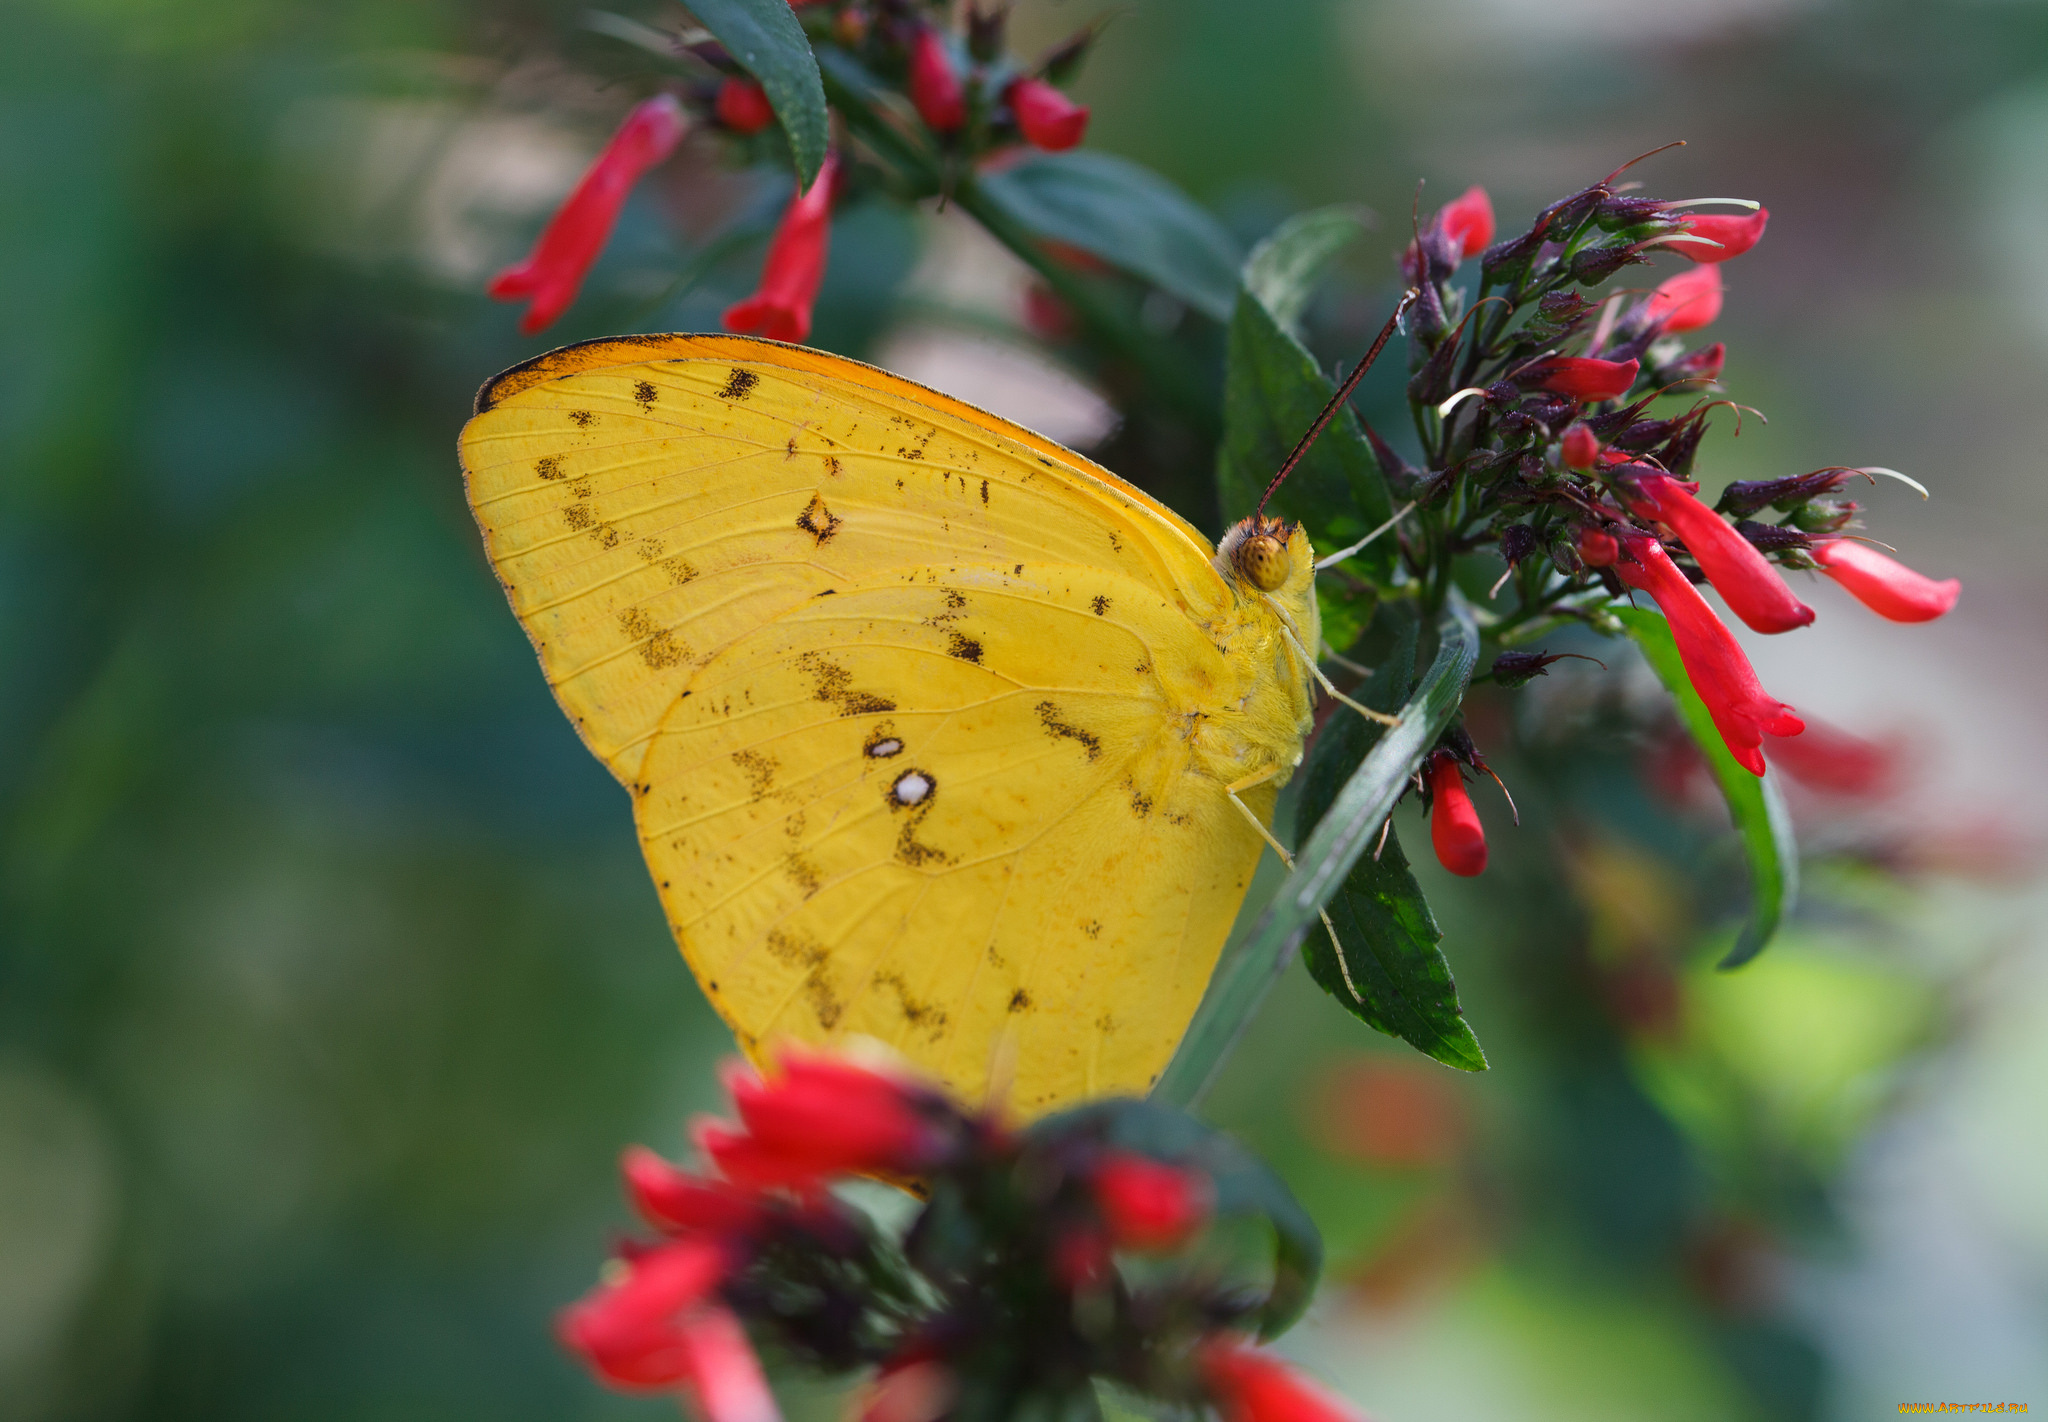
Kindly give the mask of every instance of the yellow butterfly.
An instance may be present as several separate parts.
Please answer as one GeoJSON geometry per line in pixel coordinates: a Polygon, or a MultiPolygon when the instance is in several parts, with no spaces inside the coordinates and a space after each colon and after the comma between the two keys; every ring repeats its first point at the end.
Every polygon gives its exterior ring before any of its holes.
{"type": "Polygon", "coordinates": [[[1296,526],[1260,517],[1237,524],[1214,550],[1196,528],[1103,468],[1019,426],[878,369],[802,347],[729,336],[671,335],[589,341],[512,368],[483,388],[459,443],[471,504],[508,597],[578,733],[631,792],[645,856],[684,956],[747,1054],[758,1060],[781,1038],[824,1044],[854,1033],[880,1038],[972,1100],[985,1091],[998,1056],[1014,1057],[1008,1104],[1027,1117],[1100,1093],[1145,1091],[1163,1070],[1199,1001],[1262,851],[1275,793],[1301,759],[1320,635],[1309,538],[1296,526]]]}

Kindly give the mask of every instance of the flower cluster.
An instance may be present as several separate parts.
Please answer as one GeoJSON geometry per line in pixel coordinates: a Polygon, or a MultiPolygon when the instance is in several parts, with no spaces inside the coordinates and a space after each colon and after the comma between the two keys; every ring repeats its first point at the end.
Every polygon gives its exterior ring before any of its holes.
{"type": "MultiPolygon", "coordinates": [[[[964,33],[951,33],[943,23],[944,10],[907,0],[791,0],[815,49],[836,51],[872,88],[863,103],[893,89],[916,119],[925,155],[940,163],[974,163],[1022,145],[1044,151],[1064,151],[1082,142],[1090,114],[1060,88],[1076,71],[1096,32],[1086,28],[1032,65],[1022,65],[1003,51],[1007,6],[985,13],[970,6],[964,33]]],[[[745,149],[779,117],[766,90],[731,53],[713,40],[676,38],[663,56],[700,70],[702,80],[679,84],[635,107],[544,230],[529,257],[495,277],[487,290],[495,298],[530,300],[520,328],[529,335],[548,327],[566,311],[611,233],[628,194],[643,175],[666,159],[693,125],[714,129],[745,149]]],[[[806,341],[827,262],[833,206],[850,183],[900,184],[901,174],[855,172],[853,153],[840,145],[808,186],[793,194],[771,238],[758,290],[723,313],[726,330],[794,342],[806,341]]]]}
{"type": "Polygon", "coordinates": [[[1283,1328],[1307,1296],[1319,1248],[1306,1218],[1276,1179],[1226,1139],[1167,1109],[1127,1099],[1099,1102],[1016,1131],[892,1070],[793,1050],[767,1079],[736,1069],[726,1077],[740,1123],[700,1123],[695,1135],[707,1168],[688,1172],[639,1147],[626,1152],[622,1168],[634,1206],[660,1239],[623,1245],[600,1286],[561,1314],[559,1336],[609,1385],[681,1393],[708,1422],[770,1422],[779,1415],[755,1346],[820,1373],[869,1376],[860,1415],[867,1422],[933,1422],[996,1399],[1036,1399],[1057,1410],[1105,1379],[1180,1408],[1211,1406],[1232,1422],[1341,1422],[1356,1415],[1255,1346],[1250,1334],[1283,1328]],[[912,1182],[926,1203],[901,1236],[890,1236],[831,1187],[856,1177],[912,1182]],[[1211,1224],[1244,1214],[1265,1214],[1276,1240],[1266,1289],[1246,1284],[1211,1224]]]}
{"type": "MultiPolygon", "coordinates": [[[[1790,633],[1815,619],[1784,577],[1797,569],[1827,574],[1881,617],[1910,622],[1936,618],[1954,606],[1959,584],[1926,578],[1854,536],[1858,505],[1839,496],[1848,482],[1894,471],[1840,466],[1774,480],[1733,483],[1710,508],[1691,472],[1712,413],[1736,405],[1715,393],[1727,359],[1723,344],[1689,347],[1685,337],[1714,323],[1723,308],[1722,264],[1755,246],[1769,221],[1766,209],[1742,200],[1660,201],[1616,184],[1617,174],[1546,207],[1526,231],[1496,242],[1492,204],[1476,186],[1421,223],[1401,262],[1409,284],[1410,402],[1426,458],[1417,469],[1368,431],[1387,480],[1410,505],[1398,535],[1407,573],[1425,597],[1447,589],[1454,559],[1492,546],[1507,565],[1491,596],[1512,584],[1516,605],[1493,618],[1488,630],[1504,647],[1491,673],[1505,687],[1525,683],[1555,657],[1512,649],[1573,618],[1610,633],[1609,602],[1645,592],[1664,614],[1685,669],[1734,759],[1761,776],[1767,738],[1797,737],[1805,727],[1797,712],[1765,690],[1738,643],[1699,589],[1711,586],[1735,617],[1759,634],[1790,633]],[[1662,252],[1687,264],[1657,285],[1586,294],[1662,252]],[[1456,277],[1475,259],[1479,284],[1470,304],[1456,277]],[[1695,210],[1711,204],[1745,209],[1732,216],[1695,210]]],[[[1487,863],[1484,831],[1463,785],[1464,767],[1485,768],[1459,727],[1426,760],[1418,785],[1431,807],[1437,857],[1455,874],[1479,874],[1487,863]]]]}

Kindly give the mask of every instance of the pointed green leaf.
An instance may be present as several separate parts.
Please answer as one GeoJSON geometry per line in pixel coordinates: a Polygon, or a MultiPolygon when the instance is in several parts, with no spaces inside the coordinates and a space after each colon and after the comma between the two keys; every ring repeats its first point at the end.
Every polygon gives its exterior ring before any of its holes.
{"type": "MultiPolygon", "coordinates": [[[[1224,401],[1224,430],[1218,453],[1219,496],[1226,521],[1252,514],[1270,479],[1336,391],[1302,344],[1284,330],[1269,309],[1247,288],[1240,296],[1230,326],[1224,401]]],[[[1303,522],[1316,549],[1324,554],[1349,543],[1385,521],[1392,510],[1385,483],[1355,415],[1348,407],[1340,411],[1267,505],[1269,512],[1303,522]]],[[[1384,538],[1356,556],[1359,574],[1381,582],[1391,577],[1394,543],[1384,538]]]]}
{"type": "Polygon", "coordinates": [[[1104,152],[1080,150],[1037,156],[979,179],[978,188],[1013,218],[1039,236],[1071,244],[1115,266],[1147,280],[1218,321],[1229,320],[1238,285],[1239,249],[1221,225],[1183,192],[1151,169],[1104,152]]]}
{"type": "Polygon", "coordinates": [[[1743,966],[1762,951],[1797,900],[1798,854],[1790,817],[1773,772],[1759,778],[1734,760],[1687,675],[1666,618],[1646,608],[1617,607],[1612,609],[1676,702],[1682,720],[1712,768],[1745,849],[1751,877],[1751,910],[1734,946],[1718,965],[1724,970],[1743,966]]]}
{"type": "Polygon", "coordinates": [[[1298,214],[1284,222],[1258,244],[1246,260],[1242,274],[1245,287],[1259,300],[1282,328],[1292,333],[1322,271],[1334,256],[1367,230],[1362,209],[1349,206],[1331,206],[1298,214]]]}
{"type": "Polygon", "coordinates": [[[760,82],[787,136],[796,168],[799,192],[809,187],[823,165],[828,143],[828,116],[821,77],[808,39],[788,0],[686,0],[689,9],[736,61],[760,82]]]}
{"type": "MultiPolygon", "coordinates": [[[[1462,1014],[1448,963],[1438,944],[1443,936],[1404,855],[1398,836],[1389,824],[1384,842],[1356,862],[1327,906],[1342,952],[1325,933],[1311,931],[1303,943],[1303,959],[1314,980],[1350,1011],[1376,1030],[1402,1039],[1445,1065],[1472,1072],[1487,1069],[1484,1054],[1462,1014]]],[[[1304,768],[1305,787],[1297,818],[1301,839],[1308,840],[1343,786],[1384,728],[1340,709],[1323,729],[1304,768]]],[[[1408,619],[1394,648],[1359,698],[1376,709],[1389,710],[1401,705],[1411,679],[1415,652],[1415,622],[1408,619]]]]}
{"type": "Polygon", "coordinates": [[[1026,1131],[1029,1143],[1057,1152],[1060,1142],[1082,1135],[1165,1163],[1199,1170],[1212,1181],[1218,1215],[1262,1214],[1273,1227],[1275,1248],[1273,1284],[1259,1313],[1261,1336],[1275,1337],[1295,1321],[1310,1300],[1322,1265],[1323,1245],[1317,1226],[1282,1179],[1267,1165],[1232,1138],[1178,1110],[1151,1100],[1109,1097],[1042,1119],[1026,1131]]]}
{"type": "Polygon", "coordinates": [[[1153,1091],[1153,1098],[1184,1107],[1198,1101],[1221,1063],[1311,928],[1320,933],[1319,909],[1335,895],[1359,859],[1372,852],[1381,827],[1414,771],[1457,711],[1476,660],[1480,636],[1470,610],[1455,590],[1438,625],[1439,645],[1435,658],[1393,725],[1372,746],[1296,856],[1295,867],[1253,927],[1239,951],[1220,966],[1176,1054],[1153,1091]]]}

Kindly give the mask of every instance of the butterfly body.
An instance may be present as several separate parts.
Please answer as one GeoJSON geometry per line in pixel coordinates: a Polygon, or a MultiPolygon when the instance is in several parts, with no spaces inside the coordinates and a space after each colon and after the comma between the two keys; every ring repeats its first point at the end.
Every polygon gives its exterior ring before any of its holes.
{"type": "Polygon", "coordinates": [[[1218,550],[1166,508],[1074,454],[973,408],[856,363],[798,348],[728,337],[645,337],[570,347],[487,385],[461,443],[472,502],[505,589],[579,734],[632,792],[641,839],[666,912],[694,972],[751,1056],[778,1040],[877,1036],[969,1094],[985,1084],[1000,1041],[1014,1044],[1013,1105],[1028,1115],[1105,1091],[1143,1091],[1162,1069],[1200,997],[1262,849],[1261,835],[1231,792],[1262,821],[1299,757],[1311,710],[1302,651],[1318,638],[1307,537],[1288,525],[1239,526],[1218,550]],[[1242,544],[1263,531],[1268,557],[1247,577],[1242,544]]]}

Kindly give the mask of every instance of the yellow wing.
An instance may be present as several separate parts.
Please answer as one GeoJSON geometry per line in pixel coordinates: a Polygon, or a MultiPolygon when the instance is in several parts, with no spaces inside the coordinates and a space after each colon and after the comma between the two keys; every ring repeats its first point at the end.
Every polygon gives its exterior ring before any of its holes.
{"type": "MultiPolygon", "coordinates": [[[[1270,700],[1285,670],[1265,620],[1248,620],[1200,535],[1136,488],[1029,432],[877,370],[801,348],[727,337],[657,337],[570,347],[487,386],[461,442],[471,497],[494,563],[556,691],[587,743],[634,791],[643,846],[685,957],[750,1056],[785,1036],[821,1043],[854,1032],[882,1038],[971,1097],[983,1088],[999,1039],[1015,1039],[1014,1105],[1033,1114],[1094,1093],[1143,1090],[1163,1067],[1198,1001],[1261,850],[1223,785],[1269,763],[1284,776],[1300,743],[1245,712],[1270,700]]],[[[1268,813],[1271,784],[1245,797],[1268,813]]]]}

